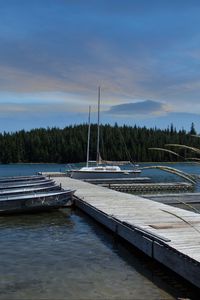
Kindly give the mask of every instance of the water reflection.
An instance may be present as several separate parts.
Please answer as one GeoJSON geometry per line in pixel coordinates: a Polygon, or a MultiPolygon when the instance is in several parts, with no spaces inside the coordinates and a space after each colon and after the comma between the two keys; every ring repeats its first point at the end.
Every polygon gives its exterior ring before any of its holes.
{"type": "MultiPolygon", "coordinates": [[[[174,299],[181,298],[200,299],[199,291],[171,272],[150,259],[120,240],[116,239],[113,235],[84,214],[77,210],[64,209],[60,211],[40,214],[0,217],[0,295],[0,299],[73,299],[174,299]]],[[[44,170],[49,171],[59,171],[60,165],[43,165],[10,165],[1,167],[0,175],[22,175],[44,170]]],[[[149,170],[144,172],[142,176],[150,176],[153,181],[173,181],[172,175],[149,170]]],[[[177,168],[186,168],[189,173],[198,173],[198,169],[194,166],[190,171],[187,164],[176,165],[177,168]]]]}
{"type": "Polygon", "coordinates": [[[29,215],[0,217],[0,255],[1,259],[0,286],[0,299],[7,299],[174,299],[178,297],[194,297],[194,289],[187,285],[183,281],[150,260],[137,251],[113,237],[113,235],[84,214],[77,210],[66,209],[58,212],[29,215]]]}
{"type": "Polygon", "coordinates": [[[69,208],[63,208],[65,209],[60,209],[58,210],[39,213],[35,213],[15,214],[3,216],[4,215],[0,216],[0,227],[6,228],[6,227],[10,228],[14,227],[15,229],[18,227],[23,228],[21,227],[30,228],[37,228],[37,227],[41,228],[42,226],[57,225],[62,225],[69,226],[74,224],[70,216],[72,214],[72,210],[69,208]]]}
{"type": "Polygon", "coordinates": [[[107,247],[110,247],[123,261],[128,266],[132,267],[137,275],[132,284],[134,289],[133,299],[157,299],[158,295],[158,290],[160,294],[159,299],[174,299],[181,298],[200,299],[200,291],[192,285],[178,276],[173,272],[155,261],[154,261],[140,251],[133,247],[128,243],[123,240],[116,237],[111,232],[92,220],[90,217],[77,210],[77,214],[85,219],[95,233],[107,247]],[[151,297],[145,294],[145,289],[148,285],[147,292],[151,292],[151,297]],[[154,292],[155,285],[158,289],[154,295],[154,292]],[[142,291],[143,295],[140,294],[142,291]]]}

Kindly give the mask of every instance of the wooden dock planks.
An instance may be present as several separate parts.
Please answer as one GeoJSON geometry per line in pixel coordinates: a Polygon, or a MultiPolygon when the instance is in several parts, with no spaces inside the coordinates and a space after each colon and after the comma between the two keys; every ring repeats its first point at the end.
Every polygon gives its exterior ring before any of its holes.
{"type": "Polygon", "coordinates": [[[99,186],[66,177],[56,177],[54,179],[57,184],[61,184],[63,188],[75,189],[75,204],[81,209],[108,228],[141,250],[146,254],[160,262],[192,283],[200,288],[200,214],[173,207],[137,196],[123,193],[112,190],[99,186]]]}

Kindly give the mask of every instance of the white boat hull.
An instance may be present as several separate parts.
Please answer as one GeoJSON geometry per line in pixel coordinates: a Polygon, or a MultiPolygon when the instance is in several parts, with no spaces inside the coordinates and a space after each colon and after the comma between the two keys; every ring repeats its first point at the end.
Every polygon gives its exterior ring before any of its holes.
{"type": "Polygon", "coordinates": [[[75,170],[71,171],[71,178],[83,180],[88,179],[120,179],[124,178],[125,179],[130,178],[134,178],[138,176],[141,172],[142,171],[138,169],[135,170],[128,170],[114,171],[116,172],[110,171],[91,171],[75,170]]]}

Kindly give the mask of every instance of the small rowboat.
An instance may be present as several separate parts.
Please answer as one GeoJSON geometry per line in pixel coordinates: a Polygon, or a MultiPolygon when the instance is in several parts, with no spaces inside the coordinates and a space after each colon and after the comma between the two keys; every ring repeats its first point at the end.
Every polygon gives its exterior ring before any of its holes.
{"type": "Polygon", "coordinates": [[[0,214],[27,213],[25,212],[33,213],[31,212],[45,211],[49,210],[56,209],[66,206],[67,203],[72,199],[74,192],[74,190],[64,190],[66,191],[42,192],[44,193],[29,194],[14,196],[4,197],[0,197],[0,214]]]}

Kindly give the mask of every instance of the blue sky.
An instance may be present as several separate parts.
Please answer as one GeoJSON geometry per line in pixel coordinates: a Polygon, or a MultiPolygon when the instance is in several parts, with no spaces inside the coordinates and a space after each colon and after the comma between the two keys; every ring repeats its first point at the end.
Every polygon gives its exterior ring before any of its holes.
{"type": "Polygon", "coordinates": [[[200,2],[196,0],[105,0],[0,0],[0,131],[11,131],[41,127],[54,126],[63,127],[67,125],[87,122],[88,106],[92,106],[92,122],[96,121],[97,97],[97,87],[101,85],[101,122],[105,122],[123,124],[165,128],[172,123],[177,129],[182,128],[189,129],[193,121],[196,129],[200,132],[200,16],[200,2]]]}

